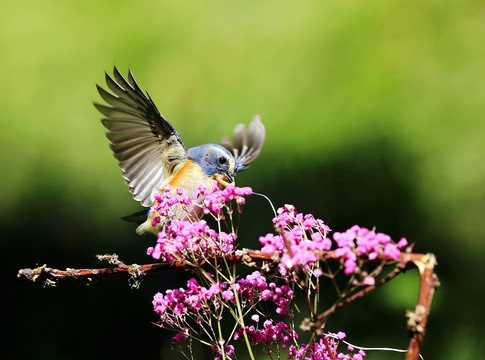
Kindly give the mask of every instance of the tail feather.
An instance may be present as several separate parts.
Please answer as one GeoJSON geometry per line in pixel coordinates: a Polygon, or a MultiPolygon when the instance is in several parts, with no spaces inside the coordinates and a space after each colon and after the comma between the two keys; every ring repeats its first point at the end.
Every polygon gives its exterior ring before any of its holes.
{"type": "Polygon", "coordinates": [[[139,225],[143,223],[147,220],[149,209],[143,209],[143,210],[133,213],[133,214],[121,217],[122,220],[129,222],[133,222],[138,224],[139,225]]]}

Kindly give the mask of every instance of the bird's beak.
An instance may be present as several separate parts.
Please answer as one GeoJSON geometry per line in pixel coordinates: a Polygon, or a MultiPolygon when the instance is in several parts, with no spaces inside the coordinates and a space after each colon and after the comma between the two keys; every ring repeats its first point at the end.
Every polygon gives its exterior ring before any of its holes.
{"type": "Polygon", "coordinates": [[[228,183],[233,184],[234,182],[234,173],[230,172],[226,172],[225,174],[226,180],[227,178],[228,183]]]}
{"type": "Polygon", "coordinates": [[[225,173],[223,174],[218,174],[215,178],[215,179],[221,186],[226,187],[229,185],[234,185],[234,175],[233,175],[229,173],[225,173]]]}
{"type": "Polygon", "coordinates": [[[232,173],[226,172],[228,173],[221,174],[217,174],[214,178],[219,184],[220,185],[225,187],[229,185],[234,185],[234,174],[232,173]]]}

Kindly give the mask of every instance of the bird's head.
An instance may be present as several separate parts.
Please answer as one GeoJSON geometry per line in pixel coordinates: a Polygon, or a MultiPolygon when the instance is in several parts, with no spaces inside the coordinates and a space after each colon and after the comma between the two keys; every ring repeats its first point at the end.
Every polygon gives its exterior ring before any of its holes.
{"type": "Polygon", "coordinates": [[[232,154],[226,149],[220,145],[216,144],[207,144],[188,149],[188,156],[199,165],[207,176],[211,176],[218,180],[222,180],[224,182],[233,183],[236,170],[236,162],[232,154]]]}

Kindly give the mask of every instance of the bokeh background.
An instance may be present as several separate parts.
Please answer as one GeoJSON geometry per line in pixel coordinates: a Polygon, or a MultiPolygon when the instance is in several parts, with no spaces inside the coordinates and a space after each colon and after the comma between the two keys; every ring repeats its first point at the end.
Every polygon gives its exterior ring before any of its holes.
{"type": "MultiPolygon", "coordinates": [[[[89,286],[73,281],[48,289],[15,277],[18,269],[46,263],[54,268],[101,267],[93,255],[117,252],[126,263],[148,263],[145,251],[154,238],[136,236],[133,225],[120,221],[118,217],[140,209],[125,187],[92,101],[99,100],[94,84],[104,82],[104,72],[116,65],[125,73],[130,66],[142,88],[148,90],[163,114],[173,123],[188,146],[217,141],[230,133],[237,122],[248,122],[256,112],[261,115],[267,129],[267,141],[260,157],[247,172],[238,175],[238,183],[270,196],[276,207],[290,202],[303,212],[325,219],[333,230],[342,231],[357,223],[415,243],[415,251],[436,253],[441,284],[434,301],[423,351],[426,359],[476,359],[484,353],[485,319],[483,269],[485,226],[485,2],[476,0],[440,1],[345,0],[341,1],[117,1],[73,2],[48,0],[4,3],[0,12],[1,124],[0,138],[1,190],[0,212],[2,269],[2,359],[103,359],[114,358],[173,359],[165,332],[149,322],[157,320],[150,303],[154,292],[182,285],[186,274],[161,274],[147,278],[140,290],[130,290],[124,277],[105,279],[89,286]]],[[[365,346],[407,347],[404,311],[415,306],[418,285],[416,275],[411,271],[335,316],[327,329],[347,331],[349,341],[365,346]]],[[[271,209],[262,198],[249,198],[241,238],[244,247],[257,246],[257,237],[271,231],[271,209]]],[[[403,359],[401,354],[371,352],[367,359],[403,359]]],[[[198,350],[198,359],[211,358],[198,350]]]]}

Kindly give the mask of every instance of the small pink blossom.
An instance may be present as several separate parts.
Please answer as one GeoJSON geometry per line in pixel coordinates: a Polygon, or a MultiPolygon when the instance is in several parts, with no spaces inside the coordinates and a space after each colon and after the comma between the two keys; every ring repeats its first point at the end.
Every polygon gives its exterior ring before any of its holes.
{"type": "Polygon", "coordinates": [[[407,239],[403,237],[403,238],[400,239],[397,244],[396,244],[399,249],[401,249],[408,245],[408,243],[407,239]]]}
{"type": "Polygon", "coordinates": [[[396,245],[391,243],[387,243],[389,244],[386,244],[383,252],[384,256],[391,259],[398,260],[400,255],[400,252],[396,245]]]}
{"type": "Polygon", "coordinates": [[[222,292],[222,298],[225,300],[233,301],[234,299],[234,295],[232,291],[230,290],[226,290],[222,292]]]}
{"type": "Polygon", "coordinates": [[[362,280],[363,285],[374,285],[375,283],[375,278],[371,276],[366,276],[363,281],[362,280]]]}
{"type": "Polygon", "coordinates": [[[172,339],[172,346],[173,346],[180,342],[181,340],[186,339],[188,338],[189,330],[189,328],[185,327],[184,327],[181,332],[178,332],[172,339]]]}

